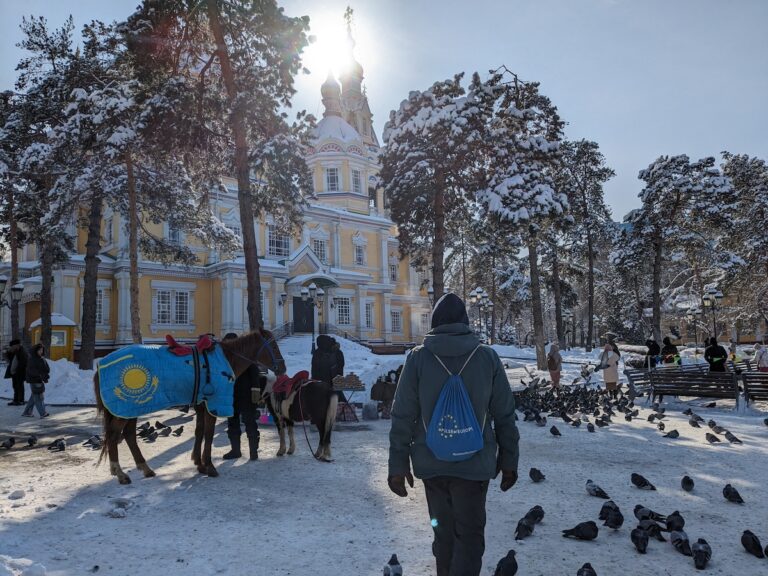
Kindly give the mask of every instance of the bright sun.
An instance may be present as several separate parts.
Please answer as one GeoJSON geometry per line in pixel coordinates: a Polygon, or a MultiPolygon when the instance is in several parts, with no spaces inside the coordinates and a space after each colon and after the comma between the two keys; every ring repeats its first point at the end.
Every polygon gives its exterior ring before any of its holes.
{"type": "MultiPolygon", "coordinates": [[[[316,39],[304,50],[304,66],[309,69],[312,76],[325,78],[330,69],[337,78],[346,70],[349,65],[347,30],[344,20],[338,12],[320,14],[311,16],[310,25],[310,34],[316,39]]],[[[353,21],[352,30],[355,42],[354,57],[365,66],[369,66],[368,47],[365,34],[357,22],[353,21]]]]}

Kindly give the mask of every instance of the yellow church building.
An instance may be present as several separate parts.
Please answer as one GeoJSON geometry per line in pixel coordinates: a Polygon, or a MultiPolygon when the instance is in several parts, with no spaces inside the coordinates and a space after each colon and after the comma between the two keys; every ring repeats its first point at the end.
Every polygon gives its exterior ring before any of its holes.
{"type": "MultiPolygon", "coordinates": [[[[399,255],[396,225],[390,220],[383,191],[377,183],[379,147],[366,94],[362,91],[363,69],[355,60],[337,82],[331,73],[321,88],[324,116],[317,124],[315,138],[306,160],[312,174],[314,189],[303,212],[302,226],[292,234],[284,234],[273,227],[269,216],[255,222],[260,265],[264,327],[302,333],[325,331],[344,333],[368,343],[403,343],[420,341],[430,326],[426,273],[415,269],[399,255]],[[305,299],[309,290],[324,293],[322,301],[305,299]]],[[[203,333],[223,334],[248,331],[245,266],[242,256],[226,257],[213,248],[198,246],[165,224],[152,231],[174,242],[187,243],[196,251],[198,264],[189,268],[140,259],[140,306],[141,330],[145,343],[161,342],[167,333],[186,340],[203,333]]],[[[127,231],[119,215],[107,209],[103,218],[97,301],[97,350],[101,353],[131,342],[128,243],[127,231]]],[[[86,230],[70,229],[78,237],[77,249],[65,266],[54,271],[53,312],[74,321],[77,350],[82,302],[86,230]]],[[[24,287],[20,309],[20,322],[28,335],[31,324],[39,318],[39,296],[41,281],[35,247],[27,246],[20,252],[20,282],[24,287]]],[[[213,199],[215,213],[236,233],[240,232],[236,182],[231,178],[213,199]]],[[[11,336],[7,309],[0,323],[4,343],[11,336]]],[[[1,263],[0,274],[8,274],[8,263],[1,263]]]]}

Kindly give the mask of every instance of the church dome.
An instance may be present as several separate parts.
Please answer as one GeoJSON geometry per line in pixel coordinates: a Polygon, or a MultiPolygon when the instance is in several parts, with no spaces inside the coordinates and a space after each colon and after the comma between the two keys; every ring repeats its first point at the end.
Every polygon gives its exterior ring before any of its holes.
{"type": "Polygon", "coordinates": [[[327,78],[321,87],[321,94],[322,98],[326,99],[333,98],[340,98],[341,92],[341,87],[338,81],[334,78],[333,73],[329,71],[327,78]]]}
{"type": "Polygon", "coordinates": [[[348,143],[356,142],[362,144],[362,139],[359,133],[347,122],[339,116],[326,116],[316,125],[315,135],[318,142],[328,139],[336,139],[348,143]]]}

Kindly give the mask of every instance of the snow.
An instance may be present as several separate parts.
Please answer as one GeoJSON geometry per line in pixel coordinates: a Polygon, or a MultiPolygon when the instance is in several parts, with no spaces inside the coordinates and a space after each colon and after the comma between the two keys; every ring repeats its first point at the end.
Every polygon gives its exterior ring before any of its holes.
{"type": "MultiPolygon", "coordinates": [[[[74,321],[59,313],[51,313],[51,322],[52,326],[78,326],[74,321]]],[[[37,319],[30,324],[30,329],[41,325],[42,322],[41,319],[37,319]]]]}
{"type": "MultiPolygon", "coordinates": [[[[98,565],[102,573],[177,576],[196,573],[309,575],[324,566],[338,576],[374,575],[395,551],[408,575],[434,574],[430,548],[431,534],[423,487],[419,482],[404,500],[393,496],[386,487],[388,421],[338,426],[333,439],[335,463],[314,462],[299,429],[296,456],[276,458],[276,429],[263,427],[260,461],[222,461],[228,440],[221,420],[214,443],[214,460],[222,476],[213,479],[197,475],[188,458],[192,440],[190,431],[140,446],[159,477],[141,480],[125,447],[121,446],[122,464],[135,483],[120,487],[104,465],[96,467],[97,454],[80,444],[100,427],[93,408],[56,409],[49,420],[19,419],[18,409],[0,405],[0,434],[23,438],[34,430],[40,437],[40,449],[18,448],[1,453],[0,503],[0,571],[15,575],[37,563],[38,575],[88,574],[98,565]],[[56,437],[67,437],[68,449],[60,453],[46,451],[45,445],[56,437]],[[13,490],[26,490],[24,505],[12,509],[5,503],[13,490]]],[[[679,411],[689,404],[675,403],[668,408],[667,429],[680,429],[680,440],[667,440],[645,418],[651,412],[641,405],[641,417],[629,423],[622,420],[593,434],[558,423],[563,437],[557,438],[531,423],[520,422],[521,442],[520,481],[505,494],[493,480],[488,495],[487,545],[482,575],[491,574],[497,560],[511,547],[516,549],[521,574],[572,574],[588,560],[602,576],[626,573],[672,576],[695,573],[691,561],[674,551],[670,544],[652,542],[647,556],[636,555],[629,540],[634,504],[641,503],[665,514],[680,509],[690,538],[705,537],[713,547],[711,570],[718,574],[760,575],[764,563],[744,553],[738,540],[747,527],[764,540],[768,539],[768,506],[763,487],[768,468],[768,430],[760,421],[766,412],[737,415],[729,408],[695,409],[705,419],[714,418],[744,441],[744,445],[707,445],[703,430],[690,428],[679,411]],[[597,541],[585,543],[562,539],[559,531],[596,516],[603,502],[587,495],[583,487],[588,477],[605,489],[624,512],[627,521],[617,533],[601,527],[597,541]],[[543,506],[546,516],[533,535],[522,542],[512,541],[516,522],[534,504],[543,506]],[[747,502],[744,507],[726,502],[720,492],[727,481],[735,485],[747,502]],[[639,491],[629,483],[630,472],[640,472],[659,488],[657,492],[639,491]],[[692,476],[697,486],[690,495],[678,487],[683,474],[692,476]],[[538,485],[527,478],[531,466],[539,468],[548,478],[538,485]]],[[[178,425],[186,418],[175,411],[151,416],[178,425]]],[[[306,355],[298,348],[309,341],[302,337],[292,340],[297,359],[306,355]]],[[[358,362],[354,346],[344,345],[352,362],[358,362]]]]}
{"type": "Polygon", "coordinates": [[[362,143],[362,138],[352,126],[339,116],[327,116],[318,122],[315,131],[315,137],[317,142],[329,139],[336,139],[345,142],[353,142],[362,143]]]}

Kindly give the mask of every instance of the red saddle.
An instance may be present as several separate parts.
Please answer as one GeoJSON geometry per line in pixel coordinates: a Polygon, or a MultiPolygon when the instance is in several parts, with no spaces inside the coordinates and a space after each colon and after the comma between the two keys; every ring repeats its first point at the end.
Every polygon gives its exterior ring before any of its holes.
{"type": "MultiPolygon", "coordinates": [[[[178,356],[192,355],[194,346],[178,344],[172,335],[168,334],[165,337],[170,352],[178,356]]],[[[207,335],[202,335],[194,345],[199,353],[213,349],[215,342],[207,335]]]]}
{"type": "Polygon", "coordinates": [[[299,387],[308,381],[309,376],[309,372],[305,370],[297,372],[293,377],[288,377],[287,375],[283,374],[277,377],[275,384],[273,386],[273,393],[289,395],[294,389],[299,387]]]}

